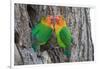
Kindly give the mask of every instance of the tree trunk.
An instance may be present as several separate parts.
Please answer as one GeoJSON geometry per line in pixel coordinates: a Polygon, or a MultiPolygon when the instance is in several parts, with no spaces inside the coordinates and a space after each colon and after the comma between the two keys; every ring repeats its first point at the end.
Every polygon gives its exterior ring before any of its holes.
{"type": "Polygon", "coordinates": [[[53,31],[51,39],[48,42],[48,43],[41,47],[41,52],[42,56],[41,57],[37,57],[37,52],[34,52],[34,51],[31,46],[32,46],[32,42],[31,33],[32,27],[34,27],[40,19],[42,16],[46,16],[50,15],[54,16],[58,15],[62,15],[65,19],[68,24],[68,26],[70,29],[72,33],[73,38],[73,42],[71,48],[71,53],[70,62],[88,61],[93,61],[94,59],[94,49],[91,36],[91,31],[90,14],[90,9],[88,8],[78,7],[74,7],[56,6],[51,6],[37,5],[19,4],[15,4],[14,7],[15,20],[14,25],[15,35],[15,55],[18,55],[16,56],[15,57],[15,65],[36,64],[53,63],[60,63],[64,62],[64,58],[63,51],[59,46],[56,40],[56,37],[54,32],[53,31]],[[53,49],[46,47],[49,46],[51,44],[51,42],[54,47],[53,49]],[[19,58],[16,58],[17,57],[19,58]]]}

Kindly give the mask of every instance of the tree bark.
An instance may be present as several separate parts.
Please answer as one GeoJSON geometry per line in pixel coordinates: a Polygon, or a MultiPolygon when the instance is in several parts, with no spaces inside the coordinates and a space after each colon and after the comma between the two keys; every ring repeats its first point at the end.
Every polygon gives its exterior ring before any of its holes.
{"type": "Polygon", "coordinates": [[[52,37],[50,39],[47,44],[43,45],[41,48],[41,52],[42,56],[41,57],[37,57],[37,53],[35,52],[34,51],[31,46],[32,46],[32,42],[31,33],[32,27],[34,27],[40,19],[42,16],[46,16],[50,15],[54,16],[58,15],[62,15],[65,19],[68,24],[68,26],[70,29],[72,33],[73,38],[73,42],[71,48],[71,53],[70,62],[88,61],[93,61],[94,59],[94,48],[91,35],[91,29],[90,12],[90,8],[76,7],[71,7],[59,6],[55,6],[37,5],[19,4],[15,4],[14,7],[15,23],[14,21],[15,41],[16,50],[13,51],[15,51],[15,55],[20,58],[16,58],[15,56],[15,65],[36,64],[53,63],[60,63],[64,62],[64,58],[63,51],[59,46],[56,40],[56,37],[54,32],[52,33],[52,37]],[[48,48],[49,45],[51,45],[51,42],[54,47],[55,48],[48,48]]]}

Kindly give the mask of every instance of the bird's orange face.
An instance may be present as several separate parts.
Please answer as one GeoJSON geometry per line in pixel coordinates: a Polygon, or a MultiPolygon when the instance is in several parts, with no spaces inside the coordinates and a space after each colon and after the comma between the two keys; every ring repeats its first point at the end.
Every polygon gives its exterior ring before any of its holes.
{"type": "Polygon", "coordinates": [[[65,26],[66,26],[66,22],[62,16],[56,16],[55,18],[56,22],[55,23],[55,28],[54,26],[55,30],[56,31],[60,29],[65,26]]]}
{"type": "Polygon", "coordinates": [[[55,29],[53,27],[53,23],[52,19],[53,21],[53,16],[47,16],[44,20],[44,22],[47,26],[53,28],[51,29],[55,29]]]}

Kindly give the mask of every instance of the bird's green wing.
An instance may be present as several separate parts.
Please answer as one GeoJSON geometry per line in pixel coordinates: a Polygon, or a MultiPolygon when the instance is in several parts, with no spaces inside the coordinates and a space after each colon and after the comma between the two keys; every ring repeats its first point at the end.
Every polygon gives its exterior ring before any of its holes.
{"type": "Polygon", "coordinates": [[[72,38],[71,32],[70,31],[68,27],[63,27],[60,32],[59,34],[60,36],[61,41],[62,41],[65,46],[65,48],[69,48],[71,44],[72,38]]]}
{"type": "Polygon", "coordinates": [[[39,50],[40,46],[46,43],[50,37],[52,32],[52,29],[40,23],[38,24],[33,28],[32,29],[32,47],[34,50],[35,51],[39,50]]]}
{"type": "Polygon", "coordinates": [[[37,37],[36,35],[37,39],[39,39],[41,41],[45,42],[50,38],[52,31],[52,29],[51,28],[44,25],[43,24],[39,31],[37,37]]]}
{"type": "Polygon", "coordinates": [[[34,38],[35,36],[36,41],[40,42],[38,43],[44,44],[46,42],[48,42],[46,41],[50,38],[52,31],[53,30],[49,27],[41,23],[39,23],[32,31],[32,37],[34,38]]]}
{"type": "Polygon", "coordinates": [[[39,30],[39,29],[41,25],[40,23],[38,24],[34,27],[32,29],[32,36],[35,36],[39,30]]]}
{"type": "Polygon", "coordinates": [[[60,38],[64,45],[63,47],[65,47],[64,50],[64,54],[69,58],[71,56],[71,52],[70,48],[71,50],[72,37],[71,33],[68,27],[66,27],[62,28],[62,30],[60,32],[60,38]]]}

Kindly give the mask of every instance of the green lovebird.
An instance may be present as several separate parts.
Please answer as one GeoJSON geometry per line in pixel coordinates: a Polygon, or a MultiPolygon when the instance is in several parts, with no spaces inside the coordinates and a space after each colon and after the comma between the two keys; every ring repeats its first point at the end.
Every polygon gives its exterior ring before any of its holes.
{"type": "Polygon", "coordinates": [[[70,29],[68,27],[66,22],[62,16],[56,16],[55,19],[56,20],[54,28],[56,35],[58,44],[60,47],[61,48],[65,49],[64,50],[64,55],[68,58],[64,61],[69,61],[69,59],[71,55],[71,47],[72,39],[72,35],[70,29]]]}
{"type": "Polygon", "coordinates": [[[46,17],[42,17],[35,27],[33,28],[32,29],[32,47],[36,53],[37,52],[40,51],[40,46],[46,44],[49,39],[51,36],[53,27],[52,22],[52,16],[48,16],[46,17]]]}

